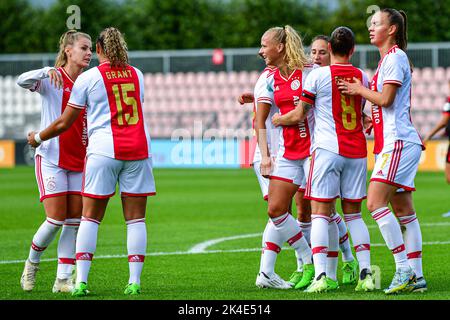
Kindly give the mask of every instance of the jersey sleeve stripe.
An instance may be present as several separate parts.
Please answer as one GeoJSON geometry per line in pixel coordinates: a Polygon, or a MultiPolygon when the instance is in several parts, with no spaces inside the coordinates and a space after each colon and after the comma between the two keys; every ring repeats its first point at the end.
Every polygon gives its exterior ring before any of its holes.
{"type": "Polygon", "coordinates": [[[401,86],[402,86],[402,82],[401,81],[393,80],[386,80],[383,82],[383,86],[385,84],[395,84],[401,86]]]}
{"type": "Polygon", "coordinates": [[[312,93],[308,92],[307,90],[303,90],[302,93],[302,95],[300,99],[301,100],[310,104],[314,104],[316,96],[312,93]]]}
{"type": "Polygon", "coordinates": [[[71,103],[67,103],[68,106],[78,109],[84,109],[85,107],[86,106],[81,106],[71,103]]]}
{"type": "Polygon", "coordinates": [[[259,98],[258,97],[257,102],[267,103],[272,104],[272,99],[268,98],[259,98]]]}

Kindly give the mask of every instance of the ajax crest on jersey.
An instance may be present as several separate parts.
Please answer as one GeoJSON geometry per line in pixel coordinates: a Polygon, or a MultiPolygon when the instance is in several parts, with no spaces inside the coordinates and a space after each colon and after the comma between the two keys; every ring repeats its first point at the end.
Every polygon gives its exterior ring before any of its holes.
{"type": "Polygon", "coordinates": [[[294,90],[295,90],[299,89],[301,84],[299,80],[297,79],[293,81],[292,81],[291,85],[291,89],[294,90]]]}

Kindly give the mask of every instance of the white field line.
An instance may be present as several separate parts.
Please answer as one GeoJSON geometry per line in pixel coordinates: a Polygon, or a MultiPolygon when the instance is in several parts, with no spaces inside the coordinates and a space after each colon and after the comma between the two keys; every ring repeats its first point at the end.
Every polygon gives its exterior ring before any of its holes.
{"type": "MultiPolygon", "coordinates": [[[[161,252],[154,252],[146,253],[146,256],[159,256],[182,255],[205,254],[224,253],[251,252],[260,251],[262,248],[248,248],[224,250],[206,250],[209,246],[217,244],[225,241],[248,238],[260,237],[263,233],[254,233],[252,234],[247,234],[235,236],[219,238],[210,240],[197,244],[187,251],[161,252]]],[[[95,259],[104,259],[127,258],[127,255],[100,255],[95,257],[95,259]]],[[[450,222],[445,222],[441,223],[424,223],[420,225],[423,227],[450,226],[450,222]]],[[[0,260],[0,265],[5,264],[15,264],[24,263],[26,260],[0,260]]],[[[449,245],[450,241],[435,241],[433,242],[423,242],[423,245],[449,245]]],[[[57,258],[50,258],[46,259],[41,259],[41,262],[48,262],[57,261],[57,258]]],[[[372,247],[386,246],[384,243],[371,244],[372,247]]],[[[291,250],[291,247],[283,247],[282,250],[291,250]]],[[[377,227],[376,225],[372,225],[367,228],[373,228],[377,227]]]]}
{"type": "MultiPolygon", "coordinates": [[[[261,251],[261,248],[244,248],[242,249],[218,250],[211,250],[195,252],[185,251],[163,252],[156,252],[146,253],[146,256],[159,256],[182,255],[210,254],[221,253],[229,253],[252,252],[261,251]]],[[[94,259],[105,259],[126,258],[129,256],[125,255],[102,255],[100,256],[94,256],[94,259]]],[[[0,260],[0,265],[9,264],[17,264],[24,263],[26,260],[0,260]]],[[[430,246],[439,245],[449,245],[450,241],[437,241],[433,242],[424,242],[423,245],[432,245],[430,246]]],[[[50,258],[46,259],[41,259],[41,262],[48,262],[57,261],[57,258],[50,258]]],[[[371,245],[371,247],[380,247],[386,245],[383,243],[376,243],[371,245]]],[[[283,247],[282,250],[292,250],[292,247],[283,247]]]]}

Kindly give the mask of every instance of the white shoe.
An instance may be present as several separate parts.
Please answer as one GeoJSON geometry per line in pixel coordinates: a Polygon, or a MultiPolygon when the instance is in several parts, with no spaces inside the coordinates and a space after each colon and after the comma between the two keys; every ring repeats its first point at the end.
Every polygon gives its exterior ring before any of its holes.
{"type": "Polygon", "coordinates": [[[261,288],[265,288],[286,289],[291,289],[292,287],[289,283],[284,280],[278,275],[274,273],[269,276],[263,272],[260,272],[257,277],[256,282],[256,286],[261,288]]]}
{"type": "Polygon", "coordinates": [[[35,284],[36,273],[39,269],[39,263],[33,263],[31,262],[27,259],[25,263],[23,274],[22,274],[20,283],[23,290],[26,291],[30,291],[34,288],[35,284]]]}
{"type": "Polygon", "coordinates": [[[62,279],[56,278],[52,290],[53,293],[57,293],[61,292],[66,293],[70,293],[73,291],[74,287],[74,283],[72,278],[71,277],[67,279],[62,279]]]}

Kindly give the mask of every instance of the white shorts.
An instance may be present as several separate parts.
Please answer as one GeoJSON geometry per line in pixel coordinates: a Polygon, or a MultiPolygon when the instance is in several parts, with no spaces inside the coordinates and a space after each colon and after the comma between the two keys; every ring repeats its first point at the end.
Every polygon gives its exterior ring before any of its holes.
{"type": "Polygon", "coordinates": [[[291,160],[287,159],[278,153],[270,179],[279,180],[289,182],[295,184],[299,186],[299,191],[304,191],[306,187],[306,178],[309,174],[310,156],[300,160],[291,160]]]}
{"type": "Polygon", "coordinates": [[[155,184],[152,169],[152,162],[151,158],[133,161],[129,161],[119,160],[96,154],[89,154],[86,159],[83,181],[82,195],[87,197],[96,198],[108,198],[114,196],[116,189],[116,184],[119,183],[119,190],[122,196],[148,196],[155,195],[155,184]]]}
{"type": "Polygon", "coordinates": [[[317,201],[328,202],[340,197],[343,200],[351,202],[360,202],[366,198],[367,162],[367,158],[348,158],[324,149],[318,148],[314,152],[312,156],[310,173],[308,178],[305,198],[317,201]]]}
{"type": "Polygon", "coordinates": [[[370,181],[377,181],[386,183],[397,187],[407,191],[415,191],[414,179],[418,169],[420,157],[421,157],[422,147],[417,144],[401,140],[397,140],[395,143],[384,147],[380,154],[377,155],[374,167],[370,181]]]}
{"type": "Polygon", "coordinates": [[[82,186],[82,172],[73,171],[64,169],[48,161],[40,155],[35,155],[35,170],[36,178],[40,195],[40,199],[41,203],[46,198],[72,194],[80,195],[82,186]]]}

